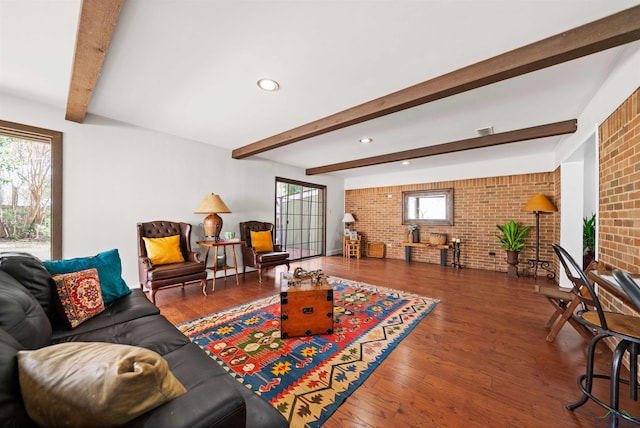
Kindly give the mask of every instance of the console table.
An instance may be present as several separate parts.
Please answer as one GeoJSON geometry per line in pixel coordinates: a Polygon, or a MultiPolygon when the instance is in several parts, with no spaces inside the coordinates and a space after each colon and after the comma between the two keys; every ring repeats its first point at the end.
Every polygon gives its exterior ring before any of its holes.
{"type": "Polygon", "coordinates": [[[227,270],[235,269],[236,285],[239,285],[238,272],[238,266],[236,256],[235,246],[244,244],[244,241],[197,241],[198,245],[206,247],[205,259],[204,262],[206,267],[210,250],[213,246],[214,250],[214,262],[212,266],[206,268],[212,269],[214,274],[213,280],[214,288],[215,286],[216,275],[218,270],[224,270],[224,278],[226,282],[227,270]],[[223,267],[218,267],[218,250],[221,246],[223,253],[225,256],[225,263],[223,267]],[[231,249],[233,264],[228,264],[227,251],[227,247],[231,247],[231,249]]]}
{"type": "Polygon", "coordinates": [[[447,266],[447,250],[451,247],[448,245],[433,245],[429,243],[416,243],[404,242],[400,245],[405,247],[405,262],[411,262],[412,247],[421,248],[436,249],[440,250],[440,266],[447,266]]]}

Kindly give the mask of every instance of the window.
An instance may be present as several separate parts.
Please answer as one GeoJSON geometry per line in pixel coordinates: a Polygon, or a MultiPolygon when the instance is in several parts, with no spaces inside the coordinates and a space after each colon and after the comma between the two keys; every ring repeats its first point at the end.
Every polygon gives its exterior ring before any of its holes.
{"type": "Polygon", "coordinates": [[[446,225],[453,225],[453,189],[440,189],[438,190],[428,190],[403,192],[403,224],[446,225]]]}
{"type": "Polygon", "coordinates": [[[0,150],[2,154],[0,161],[0,250],[25,251],[44,259],[58,259],[62,257],[62,136],[61,132],[4,121],[0,121],[0,150]]]}

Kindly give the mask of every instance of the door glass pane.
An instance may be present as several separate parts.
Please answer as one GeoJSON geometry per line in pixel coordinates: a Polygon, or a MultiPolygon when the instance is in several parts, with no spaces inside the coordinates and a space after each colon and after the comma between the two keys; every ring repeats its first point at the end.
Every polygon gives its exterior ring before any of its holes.
{"type": "Polygon", "coordinates": [[[324,197],[326,190],[325,186],[316,185],[278,178],[276,184],[276,223],[280,228],[278,235],[282,237],[282,244],[293,260],[316,256],[324,254],[325,222],[325,208],[324,197]]]}

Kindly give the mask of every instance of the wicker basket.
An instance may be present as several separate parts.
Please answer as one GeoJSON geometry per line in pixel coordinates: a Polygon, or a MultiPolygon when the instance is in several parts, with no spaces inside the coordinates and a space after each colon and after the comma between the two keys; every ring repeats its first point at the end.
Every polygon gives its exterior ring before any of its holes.
{"type": "Polygon", "coordinates": [[[367,244],[367,255],[368,257],[379,258],[384,258],[385,243],[373,242],[372,242],[367,244]]]}
{"type": "Polygon", "coordinates": [[[430,233],[430,236],[429,241],[431,245],[445,245],[447,242],[447,234],[443,233],[430,233]]]}

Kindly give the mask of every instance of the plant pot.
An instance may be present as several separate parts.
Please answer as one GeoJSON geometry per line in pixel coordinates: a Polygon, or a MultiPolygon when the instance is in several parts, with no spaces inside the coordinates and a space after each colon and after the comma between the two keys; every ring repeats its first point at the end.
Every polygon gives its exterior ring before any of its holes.
{"type": "Polygon", "coordinates": [[[595,258],[595,253],[591,251],[586,251],[583,255],[583,269],[586,269],[589,265],[595,258]]]}
{"type": "Polygon", "coordinates": [[[419,229],[416,229],[416,230],[409,232],[409,241],[413,243],[418,243],[420,242],[420,238],[419,229]]]}
{"type": "Polygon", "coordinates": [[[517,266],[519,262],[519,251],[511,251],[507,250],[507,258],[508,268],[507,273],[508,277],[519,277],[517,266]]]}

